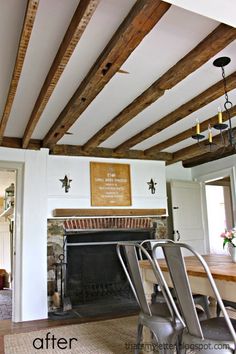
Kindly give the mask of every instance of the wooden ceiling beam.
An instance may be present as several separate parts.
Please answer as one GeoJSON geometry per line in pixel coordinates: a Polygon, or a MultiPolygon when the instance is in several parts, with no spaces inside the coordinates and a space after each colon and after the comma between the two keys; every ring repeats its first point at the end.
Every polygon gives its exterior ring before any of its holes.
{"type": "Polygon", "coordinates": [[[191,168],[202,164],[220,159],[225,157],[230,156],[236,153],[235,148],[232,146],[226,146],[228,147],[223,147],[219,149],[214,152],[202,154],[202,155],[194,157],[190,159],[187,159],[182,162],[184,168],[191,168]]]}
{"type": "Polygon", "coordinates": [[[133,7],[114,35],[97,60],[68,103],[44,138],[43,143],[44,147],[51,147],[57,143],[65,133],[74,123],[119,69],[129,56],[166,12],[171,5],[159,0],[138,0],[133,7]]]}
{"type": "Polygon", "coordinates": [[[24,21],[21,34],[17,53],[13,72],[7,97],[2,117],[0,124],[0,144],[2,144],[3,138],[5,131],[10,115],[11,110],[15,96],[23,66],[33,27],[38,7],[39,0],[28,0],[28,1],[25,13],[24,21]]]}
{"type": "MultiPolygon", "coordinates": [[[[206,139],[199,143],[194,144],[190,146],[177,151],[172,154],[172,160],[166,163],[169,165],[177,162],[191,159],[197,156],[208,154],[211,155],[214,153],[217,155],[217,150],[220,154],[225,148],[226,151],[226,149],[230,150],[230,147],[222,147],[222,139],[221,134],[219,134],[213,137],[213,141],[214,145],[213,144],[211,151],[208,143],[208,139],[206,139]]],[[[227,142],[227,135],[228,131],[227,130],[223,132],[224,141],[225,139],[227,142]]],[[[233,133],[236,134],[236,128],[233,128],[233,133]]],[[[234,150],[236,153],[235,149],[234,150]]]]}
{"type": "MultiPolygon", "coordinates": [[[[2,140],[2,142],[1,146],[4,147],[13,148],[22,149],[22,138],[12,137],[6,137],[4,136],[2,140]]],[[[27,149],[34,150],[39,150],[42,146],[42,141],[37,139],[31,139],[29,144],[28,145],[27,149]]]]}
{"type": "MultiPolygon", "coordinates": [[[[144,150],[145,154],[150,154],[161,151],[184,140],[191,137],[191,136],[195,134],[195,127],[191,127],[193,128],[188,129],[181,133],[175,136],[151,147],[151,148],[144,150]]],[[[209,124],[210,124],[212,128],[214,125],[218,123],[218,114],[210,118],[202,122],[201,121],[200,128],[201,126],[201,131],[204,131],[208,129],[209,124]]],[[[233,106],[230,110],[231,117],[235,116],[236,114],[236,106],[233,106]]],[[[224,112],[222,112],[222,119],[224,122],[228,120],[227,114],[224,112]]],[[[236,79],[235,81],[235,87],[236,85],[236,79]]]]}
{"type": "Polygon", "coordinates": [[[46,78],[37,99],[32,112],[23,136],[23,148],[27,147],[30,141],[30,139],[37,124],[43,111],[51,96],[74,50],[86,28],[95,11],[100,0],[81,0],[75,12],[68,28],[53,62],[46,78]]]}
{"type": "MultiPolygon", "coordinates": [[[[126,107],[115,117],[109,122],[92,137],[84,144],[84,150],[88,150],[100,145],[100,144],[106,140],[111,136],[118,130],[132,119],[138,114],[154,102],[163,95],[165,91],[160,89],[159,89],[155,84],[151,86],[144,92],[139,96],[130,104],[126,107]]],[[[129,150],[125,148],[119,150],[129,150]]]]}
{"type": "MultiPolygon", "coordinates": [[[[91,138],[85,144],[83,148],[87,150],[99,146],[102,142],[106,140],[118,130],[132,119],[139,113],[150,105],[163,95],[165,91],[170,89],[200,67],[230,43],[236,38],[236,29],[221,23],[217,28],[213,31],[193,49],[156,81],[145,91],[126,107],[115,117],[101,129],[91,138]]],[[[128,149],[143,140],[142,136],[138,134],[117,147],[117,151],[128,149]]],[[[154,134],[151,128],[144,133],[150,136],[154,134]]]]}
{"type": "Polygon", "coordinates": [[[88,152],[84,150],[82,146],[68,145],[64,145],[58,144],[53,147],[50,152],[53,155],[77,156],[90,156],[94,157],[113,158],[139,159],[144,160],[154,160],[171,161],[172,157],[172,153],[161,152],[151,156],[146,156],[143,151],[139,150],[130,150],[126,152],[119,153],[115,153],[112,149],[106,148],[96,148],[88,152]]]}
{"type": "MultiPolygon", "coordinates": [[[[145,129],[121,144],[116,149],[117,152],[128,149],[132,147],[158,133],[184,118],[218,98],[224,94],[224,87],[221,79],[220,81],[215,84],[204,91],[175,110],[165,116],[145,129]]],[[[227,89],[230,91],[236,87],[236,72],[235,72],[227,78],[227,89]]],[[[159,144],[154,146],[149,149],[145,150],[146,153],[149,153],[157,149],[163,149],[163,146],[158,146],[159,144]]]]}
{"type": "MultiPolygon", "coordinates": [[[[55,145],[50,152],[52,155],[75,156],[99,157],[108,158],[114,158],[121,159],[119,158],[133,159],[150,160],[171,161],[172,157],[171,153],[164,152],[160,152],[147,156],[145,155],[143,151],[139,150],[131,150],[127,152],[115,153],[112,149],[104,148],[96,148],[88,152],[84,151],[83,146],[67,145],[55,145]]],[[[15,137],[3,137],[2,143],[2,147],[22,149],[22,139],[15,137]]],[[[36,139],[31,139],[28,145],[27,149],[32,150],[40,150],[42,147],[42,140],[36,139]]]]}

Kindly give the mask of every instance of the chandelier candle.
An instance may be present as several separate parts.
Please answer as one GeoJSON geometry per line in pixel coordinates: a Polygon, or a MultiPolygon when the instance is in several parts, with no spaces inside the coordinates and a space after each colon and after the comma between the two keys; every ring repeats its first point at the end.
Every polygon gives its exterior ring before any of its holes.
{"type": "Polygon", "coordinates": [[[218,107],[218,124],[222,124],[223,122],[222,118],[222,114],[221,107],[218,107]]]}
{"type": "Polygon", "coordinates": [[[200,134],[200,124],[198,119],[196,119],[196,132],[193,136],[192,134],[192,138],[198,141],[204,138],[204,135],[200,134]]]}
{"type": "Polygon", "coordinates": [[[210,124],[208,127],[208,136],[209,144],[212,144],[212,130],[210,124]]]}
{"type": "Polygon", "coordinates": [[[200,134],[200,124],[198,118],[196,121],[196,133],[197,135],[200,134]]]}

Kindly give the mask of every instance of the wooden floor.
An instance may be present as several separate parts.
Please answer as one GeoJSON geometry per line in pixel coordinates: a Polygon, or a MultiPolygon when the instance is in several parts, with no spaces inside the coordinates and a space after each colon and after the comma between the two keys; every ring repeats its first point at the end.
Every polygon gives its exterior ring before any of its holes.
{"type": "Polygon", "coordinates": [[[0,320],[0,354],[4,354],[4,335],[18,333],[23,333],[33,331],[41,330],[42,329],[63,326],[71,324],[78,324],[109,319],[115,318],[124,317],[124,315],[116,315],[111,317],[107,315],[108,316],[104,316],[89,318],[84,317],[84,318],[63,319],[55,320],[48,319],[29,321],[14,323],[10,320],[0,320]]]}
{"type": "MultiPolygon", "coordinates": [[[[3,342],[4,335],[18,333],[23,333],[27,332],[40,330],[42,329],[55,327],[68,325],[73,324],[79,324],[91,322],[117,318],[124,317],[124,314],[118,315],[113,316],[109,315],[90,318],[86,317],[82,318],[64,319],[55,320],[49,319],[38,320],[15,323],[9,320],[4,320],[0,321],[0,354],[4,354],[4,340],[3,342]]],[[[229,312],[229,317],[236,319],[236,310],[231,309],[229,312]]],[[[210,311],[212,316],[214,317],[216,312],[215,304],[214,306],[210,306],[210,311]]],[[[136,311],[133,315],[138,313],[136,311]]]]}

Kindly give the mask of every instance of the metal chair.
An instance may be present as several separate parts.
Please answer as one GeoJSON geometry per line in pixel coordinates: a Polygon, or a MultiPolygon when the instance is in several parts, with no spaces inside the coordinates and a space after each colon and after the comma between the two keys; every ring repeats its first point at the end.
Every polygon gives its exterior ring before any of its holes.
{"type": "MultiPolygon", "coordinates": [[[[224,304],[225,307],[230,307],[236,309],[236,302],[234,302],[226,300],[222,300],[224,304]]],[[[221,316],[220,315],[221,309],[218,303],[217,301],[216,312],[217,317],[221,316]]]]}
{"type": "MultiPolygon", "coordinates": [[[[206,316],[206,318],[211,318],[210,314],[208,297],[204,295],[198,294],[193,294],[193,297],[195,305],[200,305],[204,312],[206,316]]],[[[148,239],[141,242],[140,245],[147,249],[147,250],[152,251],[155,245],[159,242],[163,242],[176,243],[172,240],[168,239],[156,240],[152,239],[148,239]]],[[[159,286],[155,286],[155,291],[152,297],[153,298],[153,302],[165,302],[165,300],[162,293],[158,287],[159,286]]],[[[157,259],[165,258],[163,252],[161,248],[156,247],[154,257],[157,259]]],[[[174,299],[176,299],[176,295],[174,291],[174,289],[170,289],[172,295],[174,299]]],[[[198,315],[199,317],[200,315],[200,319],[205,319],[203,315],[199,310],[198,315]]],[[[139,253],[141,260],[142,258],[142,254],[141,249],[139,253]]]]}
{"type": "Polygon", "coordinates": [[[208,266],[203,257],[200,255],[189,246],[181,243],[159,243],[154,246],[154,253],[156,247],[161,247],[164,253],[171,279],[174,286],[180,309],[186,328],[183,330],[181,346],[181,354],[186,353],[187,349],[191,348],[195,353],[210,354],[230,354],[235,353],[236,345],[236,335],[235,331],[236,325],[236,320],[230,320],[220,295],[208,266]],[[182,255],[181,249],[187,249],[199,260],[205,271],[214,294],[222,312],[224,317],[215,317],[207,320],[199,321],[196,311],[187,273],[186,270],[185,261],[182,255]]]}
{"type": "Polygon", "coordinates": [[[138,320],[137,337],[135,354],[138,354],[141,346],[141,341],[143,326],[148,327],[153,334],[159,346],[159,354],[169,354],[174,353],[174,348],[178,343],[178,339],[182,332],[184,327],[184,324],[166,283],[159,267],[155,263],[147,251],[140,245],[134,242],[119,242],[117,245],[117,253],[120,261],[128,280],[135,297],[140,307],[140,311],[138,320]],[[144,290],[142,278],[142,274],[140,270],[138,252],[143,252],[143,253],[150,264],[156,277],[165,299],[165,303],[158,303],[149,305],[144,290]]]}

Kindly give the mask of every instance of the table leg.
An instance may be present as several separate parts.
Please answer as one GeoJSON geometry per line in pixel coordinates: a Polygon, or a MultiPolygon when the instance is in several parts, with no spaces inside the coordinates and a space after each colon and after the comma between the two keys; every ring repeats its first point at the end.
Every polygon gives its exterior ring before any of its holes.
{"type": "MultiPolygon", "coordinates": [[[[152,335],[150,331],[147,327],[144,326],[143,331],[143,345],[144,343],[143,350],[143,354],[149,353],[147,354],[152,354],[153,352],[151,349],[152,339],[152,335]],[[146,343],[146,347],[145,349],[145,345],[146,343]]],[[[145,274],[143,274],[143,282],[145,294],[148,302],[150,304],[152,300],[152,296],[154,284],[146,280],[145,274]]],[[[142,272],[145,272],[145,270],[142,270],[142,272]]]]}

